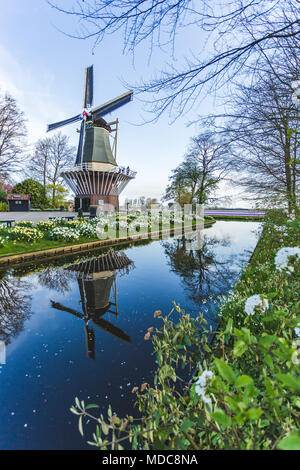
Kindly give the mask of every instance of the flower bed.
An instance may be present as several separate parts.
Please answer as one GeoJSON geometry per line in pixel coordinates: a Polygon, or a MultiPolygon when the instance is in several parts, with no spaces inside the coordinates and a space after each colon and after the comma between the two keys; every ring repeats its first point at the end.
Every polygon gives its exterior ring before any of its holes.
{"type": "Polygon", "coordinates": [[[16,223],[13,228],[0,227],[0,255],[9,255],[17,253],[21,253],[55,247],[65,243],[87,242],[102,239],[125,237],[141,232],[145,233],[162,229],[182,227],[183,223],[191,224],[203,219],[190,215],[183,217],[179,214],[173,214],[169,212],[146,213],[131,215],[117,213],[105,215],[91,219],[80,219],[69,221],[58,217],[55,219],[47,221],[41,221],[34,225],[32,221],[24,221],[16,223]]]}
{"type": "MultiPolygon", "coordinates": [[[[156,356],[157,370],[152,384],[136,384],[132,391],[137,394],[137,404],[143,416],[139,421],[130,416],[121,418],[113,414],[109,406],[106,415],[90,411],[98,405],[87,405],[76,398],[71,411],[79,417],[79,433],[84,434],[83,419],[95,419],[96,429],[90,444],[103,449],[122,449],[122,441],[128,440],[133,449],[194,449],[255,449],[259,450],[282,449],[300,449],[300,354],[299,249],[299,221],[294,217],[289,221],[282,213],[272,212],[267,218],[257,247],[251,261],[244,271],[233,292],[226,298],[220,299],[219,318],[219,328],[214,340],[207,330],[203,315],[194,320],[174,303],[174,309],[180,317],[177,322],[171,321],[170,315],[165,316],[158,310],[154,315],[162,320],[162,328],[154,333],[152,339],[156,356]],[[186,381],[187,368],[194,376],[192,381],[186,381]],[[199,335],[199,328],[204,332],[199,335]]],[[[150,338],[154,328],[150,327],[145,335],[145,340],[150,338]]]]}

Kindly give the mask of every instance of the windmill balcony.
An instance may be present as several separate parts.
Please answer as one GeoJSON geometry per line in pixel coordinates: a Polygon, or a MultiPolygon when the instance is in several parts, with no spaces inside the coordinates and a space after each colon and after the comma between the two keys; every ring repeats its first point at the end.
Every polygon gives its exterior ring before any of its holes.
{"type": "Polygon", "coordinates": [[[134,179],[137,173],[136,171],[132,170],[128,167],[127,168],[120,166],[116,166],[118,167],[112,166],[108,167],[108,165],[104,163],[100,167],[101,163],[93,162],[84,162],[82,163],[77,165],[68,171],[79,171],[83,170],[94,171],[105,171],[111,173],[122,174],[134,179]]]}

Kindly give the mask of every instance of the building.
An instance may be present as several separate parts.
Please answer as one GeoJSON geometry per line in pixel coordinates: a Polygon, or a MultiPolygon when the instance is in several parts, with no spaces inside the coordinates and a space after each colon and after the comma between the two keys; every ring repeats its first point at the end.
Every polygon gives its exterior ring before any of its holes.
{"type": "Polygon", "coordinates": [[[96,119],[92,126],[86,129],[81,161],[77,159],[74,169],[61,173],[64,179],[75,195],[75,211],[80,208],[84,211],[88,211],[90,206],[100,206],[104,212],[108,212],[112,210],[119,210],[119,196],[131,179],[135,178],[136,173],[130,169],[118,166],[116,160],[116,146],[117,130],[118,120],[111,124],[116,124],[116,128],[105,128],[103,122],[98,123],[96,119]],[[115,133],[112,150],[110,142],[110,133],[115,133]]]}
{"type": "Polygon", "coordinates": [[[26,194],[8,194],[7,197],[8,207],[8,211],[16,212],[25,211],[30,211],[30,195],[26,194]]]}

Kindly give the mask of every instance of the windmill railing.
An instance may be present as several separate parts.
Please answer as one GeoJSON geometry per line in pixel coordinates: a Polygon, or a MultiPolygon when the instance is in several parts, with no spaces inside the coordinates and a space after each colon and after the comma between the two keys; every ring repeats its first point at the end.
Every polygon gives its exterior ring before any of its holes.
{"type": "MultiPolygon", "coordinates": [[[[117,167],[111,168],[107,170],[107,173],[115,173],[116,175],[121,174],[125,176],[127,176],[134,179],[137,173],[136,171],[132,170],[128,167],[127,168],[120,166],[117,167]]],[[[69,172],[80,171],[84,170],[85,171],[95,171],[94,163],[90,163],[86,162],[88,163],[82,163],[72,168],[65,170],[64,173],[69,172]]]]}

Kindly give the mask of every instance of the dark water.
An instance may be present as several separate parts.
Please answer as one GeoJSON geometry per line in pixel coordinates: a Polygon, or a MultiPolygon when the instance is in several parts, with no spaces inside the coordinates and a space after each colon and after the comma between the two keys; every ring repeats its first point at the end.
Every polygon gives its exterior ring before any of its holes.
{"type": "MultiPolygon", "coordinates": [[[[144,246],[136,246],[106,254],[100,252],[61,261],[62,266],[43,270],[36,265],[34,273],[13,271],[4,274],[0,288],[0,339],[6,342],[6,364],[0,365],[0,449],[73,449],[90,448],[78,433],[76,417],[68,411],[76,396],[88,403],[98,403],[104,411],[110,402],[114,411],[121,415],[132,412],[133,399],[132,388],[146,381],[151,383],[154,363],[151,342],[143,340],[148,327],[160,325],[159,320],[153,318],[154,311],[159,309],[167,314],[171,309],[173,300],[188,312],[194,314],[203,310],[212,328],[216,326],[216,313],[215,296],[227,293],[238,278],[256,245],[258,222],[224,222],[218,221],[212,228],[205,229],[202,250],[188,250],[185,242],[181,240],[156,241],[144,246]]],[[[94,430],[94,424],[90,423],[85,428],[88,439],[94,430]]]]}

